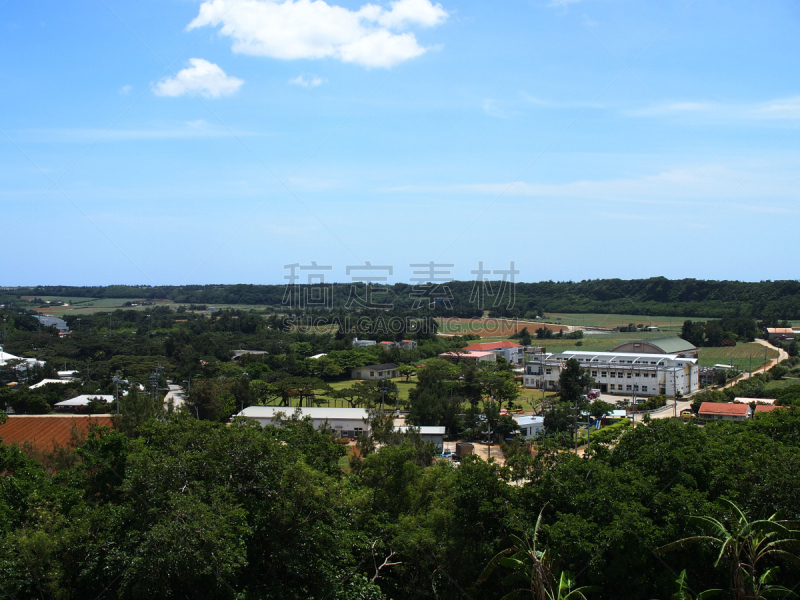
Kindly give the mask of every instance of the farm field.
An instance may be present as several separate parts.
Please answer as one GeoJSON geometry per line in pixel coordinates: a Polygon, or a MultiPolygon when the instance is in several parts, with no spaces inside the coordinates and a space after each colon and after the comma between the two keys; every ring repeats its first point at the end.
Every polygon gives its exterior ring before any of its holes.
{"type": "MultiPolygon", "coordinates": [[[[667,337],[671,334],[661,332],[655,333],[639,333],[617,333],[584,335],[583,339],[565,339],[561,338],[539,339],[533,338],[531,345],[545,347],[547,352],[561,352],[567,350],[607,351],[619,343],[634,339],[649,339],[667,337]]],[[[508,338],[494,336],[481,339],[481,342],[490,341],[500,341],[508,338]]]]}
{"type": "MultiPolygon", "coordinates": [[[[44,315],[59,316],[70,314],[89,314],[99,312],[110,312],[118,309],[139,310],[146,310],[155,305],[172,305],[170,300],[153,300],[154,304],[143,306],[124,306],[125,302],[140,303],[148,300],[140,298],[94,298],[59,296],[38,296],[42,301],[61,302],[67,303],[69,306],[54,306],[43,308],[35,307],[36,312],[44,315]]],[[[33,300],[34,296],[23,296],[23,300],[33,300]]]]}
{"type": "Polygon", "coordinates": [[[782,389],[786,387],[800,384],[800,378],[795,377],[791,376],[787,376],[782,379],[775,381],[771,381],[766,384],[765,389],[769,391],[778,390],[782,389]]]}
{"type": "Polygon", "coordinates": [[[448,318],[437,319],[440,328],[438,333],[448,335],[460,335],[471,334],[487,338],[496,337],[505,338],[526,328],[531,333],[540,328],[545,327],[555,332],[568,329],[563,325],[558,325],[527,321],[488,318],[484,319],[448,318]]]}
{"type": "Polygon", "coordinates": [[[621,326],[626,326],[631,323],[647,326],[653,325],[659,327],[659,332],[663,335],[678,334],[681,330],[684,320],[698,320],[698,317],[647,316],[643,315],[576,313],[545,313],[545,321],[571,326],[588,327],[615,328],[621,326]]]}
{"type": "Polygon", "coordinates": [[[752,358],[752,370],[761,367],[765,362],[765,350],[768,361],[778,358],[778,352],[754,342],[749,343],[740,343],[733,347],[699,348],[698,352],[699,364],[703,366],[712,366],[716,364],[732,364],[742,371],[748,371],[751,367],[751,356],[752,358]]]}

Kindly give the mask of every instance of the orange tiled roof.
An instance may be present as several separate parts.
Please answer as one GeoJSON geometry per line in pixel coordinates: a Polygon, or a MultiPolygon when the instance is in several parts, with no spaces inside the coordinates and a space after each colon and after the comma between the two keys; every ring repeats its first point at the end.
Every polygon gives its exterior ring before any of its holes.
{"type": "Polygon", "coordinates": [[[51,450],[54,444],[61,446],[65,446],[69,444],[72,438],[71,433],[74,427],[80,434],[85,435],[88,431],[91,425],[112,427],[111,415],[10,415],[5,423],[0,426],[0,437],[5,445],[21,444],[26,441],[30,441],[35,447],[41,450],[51,450]]]}
{"type": "Polygon", "coordinates": [[[470,351],[488,351],[501,348],[519,348],[521,345],[505,340],[502,341],[478,343],[467,346],[463,349],[470,351]]]}
{"type": "Polygon", "coordinates": [[[749,409],[749,405],[745,404],[723,403],[703,402],[697,414],[731,415],[734,416],[747,416],[749,409]]]}

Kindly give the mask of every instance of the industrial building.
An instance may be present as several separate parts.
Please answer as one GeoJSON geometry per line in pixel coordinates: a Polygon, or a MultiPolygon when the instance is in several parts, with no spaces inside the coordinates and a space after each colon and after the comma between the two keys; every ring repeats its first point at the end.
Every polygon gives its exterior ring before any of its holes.
{"type": "Polygon", "coordinates": [[[327,424],[341,437],[355,437],[360,434],[370,434],[369,415],[367,409],[354,408],[305,407],[301,408],[274,406],[249,406],[236,415],[256,419],[262,426],[273,425],[276,413],[282,413],[288,419],[299,409],[301,418],[309,416],[314,427],[319,428],[327,424]]]}
{"type": "Polygon", "coordinates": [[[674,398],[676,390],[684,396],[699,389],[697,358],[685,358],[675,354],[646,354],[611,352],[565,351],[566,352],[535,355],[526,363],[523,381],[525,387],[537,389],[559,390],[559,375],[569,359],[576,359],[582,368],[587,369],[601,393],[620,395],[654,396],[661,393],[674,398]]]}
{"type": "Polygon", "coordinates": [[[678,337],[666,337],[654,338],[643,340],[632,340],[623,342],[610,349],[609,352],[642,354],[646,353],[651,354],[667,354],[676,355],[680,358],[698,358],[698,349],[692,344],[678,337]]]}
{"type": "MultiPolygon", "coordinates": [[[[283,413],[284,418],[289,418],[299,410],[301,418],[310,417],[315,429],[328,425],[338,437],[353,438],[363,434],[368,435],[372,432],[369,420],[369,413],[367,409],[357,408],[303,407],[302,408],[273,406],[252,406],[244,409],[236,415],[254,419],[262,426],[270,426],[274,424],[276,414],[283,413]]],[[[431,441],[441,448],[446,430],[445,426],[426,426],[420,427],[398,426],[394,430],[401,433],[406,433],[413,429],[418,432],[423,441],[431,441]]]]}

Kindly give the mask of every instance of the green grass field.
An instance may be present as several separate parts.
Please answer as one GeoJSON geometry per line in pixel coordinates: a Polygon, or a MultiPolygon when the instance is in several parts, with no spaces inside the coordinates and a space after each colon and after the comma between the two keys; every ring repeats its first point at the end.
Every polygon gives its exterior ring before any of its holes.
{"type": "Polygon", "coordinates": [[[767,360],[778,358],[778,351],[767,348],[757,343],[751,343],[740,343],[733,347],[700,348],[698,352],[699,364],[703,366],[712,366],[716,364],[732,364],[742,371],[746,371],[760,367],[765,363],[765,349],[767,360]]]}
{"type": "MultiPolygon", "coordinates": [[[[659,327],[660,335],[678,334],[684,321],[690,318],[686,317],[652,316],[617,314],[599,314],[589,313],[585,314],[561,313],[545,313],[545,322],[574,326],[590,327],[613,328],[621,326],[626,326],[631,323],[647,326],[653,325],[659,327]]],[[[697,321],[697,317],[691,319],[697,321]]]]}
{"type": "Polygon", "coordinates": [[[782,389],[786,387],[800,384],[800,378],[791,376],[787,376],[780,380],[775,381],[771,381],[766,384],[765,389],[772,391],[782,389]]]}
{"type": "MultiPolygon", "coordinates": [[[[140,303],[148,300],[140,298],[89,298],[62,296],[39,296],[43,301],[64,302],[69,306],[52,306],[40,313],[55,316],[89,314],[115,311],[119,309],[136,310],[150,310],[154,305],[141,306],[124,306],[125,302],[140,303]]],[[[155,305],[168,305],[173,304],[168,300],[156,300],[155,305]]],[[[34,307],[38,309],[41,305],[37,303],[34,307]]],[[[24,297],[24,299],[31,299],[34,297],[24,297]]]]}
{"type": "MultiPolygon", "coordinates": [[[[406,382],[404,377],[390,380],[398,390],[399,398],[401,402],[408,400],[410,390],[416,386],[416,377],[411,377],[409,382],[406,382]]],[[[342,406],[344,401],[344,407],[349,406],[346,401],[338,400],[322,395],[316,397],[322,401],[322,405],[329,406],[334,406],[334,401],[337,406],[342,406]]],[[[331,387],[336,390],[352,387],[358,380],[344,380],[330,383],[331,387]]]]}

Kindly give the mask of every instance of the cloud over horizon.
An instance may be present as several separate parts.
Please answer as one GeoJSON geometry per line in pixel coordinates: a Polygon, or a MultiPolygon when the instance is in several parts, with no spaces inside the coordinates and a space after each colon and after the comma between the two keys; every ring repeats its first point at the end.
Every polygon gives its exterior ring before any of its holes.
{"type": "Polygon", "coordinates": [[[286,60],[330,58],[367,67],[390,67],[423,53],[428,49],[419,44],[414,33],[407,30],[412,27],[430,28],[443,23],[449,15],[440,4],[434,4],[429,0],[398,0],[391,2],[389,10],[373,4],[366,4],[355,11],[320,0],[205,0],[200,6],[198,16],[187,26],[188,30],[209,25],[214,27],[221,23],[221,34],[233,38],[233,52],[286,60]]]}

